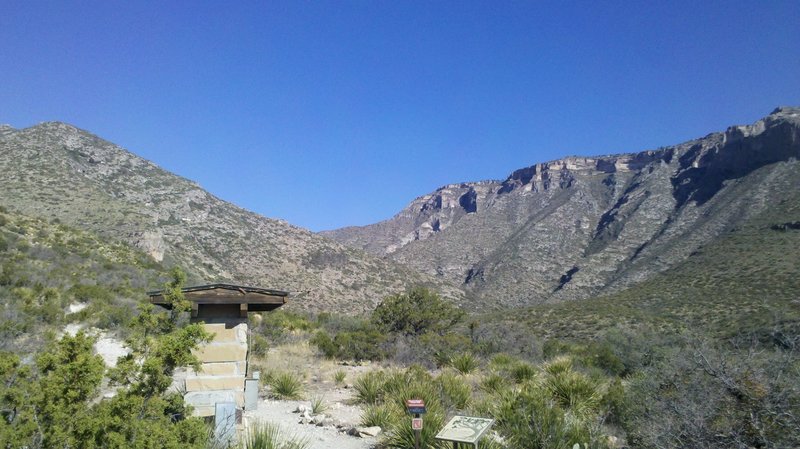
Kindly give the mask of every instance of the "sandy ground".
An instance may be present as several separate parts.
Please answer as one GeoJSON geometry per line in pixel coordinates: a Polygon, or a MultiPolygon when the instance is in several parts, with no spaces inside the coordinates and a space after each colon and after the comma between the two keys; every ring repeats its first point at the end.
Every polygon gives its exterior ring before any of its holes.
{"type": "Polygon", "coordinates": [[[299,373],[304,376],[303,391],[303,400],[278,400],[269,398],[269,387],[263,387],[257,410],[245,412],[244,418],[246,427],[260,420],[275,423],[285,430],[287,434],[305,438],[310,444],[309,449],[367,449],[376,447],[380,437],[355,437],[341,431],[335,426],[319,427],[313,424],[300,424],[301,415],[293,412],[301,405],[310,407],[312,398],[322,398],[328,409],[323,413],[345,429],[360,425],[360,418],[363,410],[361,406],[354,403],[354,390],[347,386],[363,373],[380,367],[376,365],[342,365],[329,361],[319,359],[306,344],[290,344],[270,349],[267,358],[260,363],[263,368],[279,372],[288,371],[299,373]],[[337,371],[345,372],[346,377],[344,383],[338,384],[334,381],[334,376],[337,371]]]}
{"type": "MultiPolygon", "coordinates": [[[[301,404],[309,405],[310,401],[284,401],[263,399],[259,401],[258,410],[245,412],[245,425],[248,426],[260,420],[278,424],[287,434],[306,439],[310,444],[309,449],[363,449],[374,448],[378,441],[378,438],[369,437],[365,438],[351,436],[332,426],[328,427],[321,427],[311,424],[300,424],[300,414],[292,412],[301,404]]],[[[348,427],[357,425],[360,418],[361,411],[359,407],[345,404],[340,402],[335,402],[323,413],[348,427]]]]}
{"type": "MultiPolygon", "coordinates": [[[[123,342],[109,335],[103,331],[95,328],[83,329],[90,335],[97,337],[94,347],[96,353],[101,356],[107,367],[115,367],[118,358],[129,353],[129,349],[125,347],[123,342]]],[[[76,335],[85,326],[81,324],[72,323],[65,326],[63,332],[72,336],[76,335]]]]}

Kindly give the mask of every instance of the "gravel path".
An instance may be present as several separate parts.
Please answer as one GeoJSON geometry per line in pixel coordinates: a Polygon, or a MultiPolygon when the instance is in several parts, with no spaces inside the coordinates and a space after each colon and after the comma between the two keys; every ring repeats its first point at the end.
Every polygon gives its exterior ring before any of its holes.
{"type": "MultiPolygon", "coordinates": [[[[257,410],[244,412],[245,425],[249,426],[258,421],[266,421],[278,424],[289,435],[305,438],[310,444],[309,449],[365,449],[374,448],[378,441],[376,437],[355,437],[341,431],[334,426],[319,427],[312,424],[300,424],[301,415],[293,412],[301,405],[310,406],[310,401],[292,401],[260,399],[257,410]]],[[[324,414],[339,423],[343,424],[345,429],[357,425],[362,411],[360,407],[346,404],[345,402],[336,400],[337,397],[349,396],[333,390],[332,400],[324,414]]]]}

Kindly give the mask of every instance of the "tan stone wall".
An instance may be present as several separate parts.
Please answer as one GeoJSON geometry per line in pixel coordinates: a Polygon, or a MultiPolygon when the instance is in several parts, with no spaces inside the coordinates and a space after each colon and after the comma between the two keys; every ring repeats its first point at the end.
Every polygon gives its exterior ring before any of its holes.
{"type": "Polygon", "coordinates": [[[231,319],[226,322],[210,323],[204,324],[205,330],[214,335],[214,340],[193,352],[201,361],[200,371],[189,370],[185,383],[186,392],[185,401],[194,407],[194,416],[210,416],[214,414],[214,403],[225,401],[235,401],[240,408],[244,405],[244,384],[246,374],[247,340],[247,323],[240,319],[231,319]]]}

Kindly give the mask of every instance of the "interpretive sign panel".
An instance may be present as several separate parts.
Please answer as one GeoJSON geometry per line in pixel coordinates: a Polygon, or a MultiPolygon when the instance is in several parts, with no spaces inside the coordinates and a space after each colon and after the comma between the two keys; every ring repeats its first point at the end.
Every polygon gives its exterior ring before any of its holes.
{"type": "Polygon", "coordinates": [[[476,444],[481,437],[492,425],[495,420],[485,418],[462,416],[454,416],[434,438],[440,440],[472,444],[476,444]]]}

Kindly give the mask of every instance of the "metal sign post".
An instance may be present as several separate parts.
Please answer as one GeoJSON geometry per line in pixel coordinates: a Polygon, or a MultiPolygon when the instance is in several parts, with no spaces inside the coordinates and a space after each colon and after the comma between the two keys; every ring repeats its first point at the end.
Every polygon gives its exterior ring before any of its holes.
{"type": "Polygon", "coordinates": [[[415,439],[415,449],[420,449],[421,441],[421,433],[423,426],[423,421],[420,415],[426,413],[425,401],[421,399],[410,399],[405,401],[408,412],[414,416],[412,419],[412,430],[414,431],[415,439]]]}

